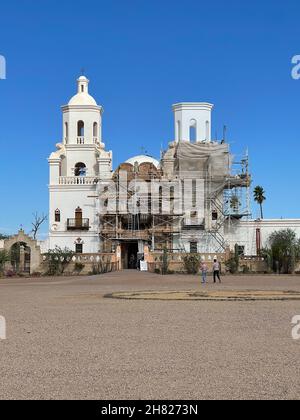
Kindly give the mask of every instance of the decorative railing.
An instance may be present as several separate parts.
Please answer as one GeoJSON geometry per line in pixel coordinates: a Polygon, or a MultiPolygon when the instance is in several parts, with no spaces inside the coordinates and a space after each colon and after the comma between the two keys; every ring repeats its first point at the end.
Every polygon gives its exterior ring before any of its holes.
{"type": "MultiPolygon", "coordinates": [[[[100,274],[120,270],[120,263],[117,261],[114,253],[96,253],[94,254],[84,253],[82,254],[75,254],[72,256],[63,259],[68,263],[65,269],[64,273],[68,274],[75,273],[79,274],[78,271],[76,273],[75,264],[80,262],[84,267],[80,273],[80,274],[100,274]]],[[[57,259],[57,256],[47,254],[42,255],[42,260],[46,271],[48,268],[49,261],[53,259],[57,259]]]]}
{"type": "Polygon", "coordinates": [[[98,143],[98,137],[93,137],[93,142],[94,144],[98,143]]]}
{"type": "Polygon", "coordinates": [[[85,138],[81,136],[79,137],[77,137],[77,144],[84,144],[84,142],[85,138]]]}
{"type": "Polygon", "coordinates": [[[62,185],[93,185],[97,183],[98,182],[98,178],[96,177],[90,177],[78,176],[68,177],[63,176],[59,177],[59,184],[62,185]]]}
{"type": "Polygon", "coordinates": [[[79,219],[73,218],[71,219],[67,219],[67,230],[89,230],[90,226],[89,223],[89,219],[87,218],[79,219]]]}

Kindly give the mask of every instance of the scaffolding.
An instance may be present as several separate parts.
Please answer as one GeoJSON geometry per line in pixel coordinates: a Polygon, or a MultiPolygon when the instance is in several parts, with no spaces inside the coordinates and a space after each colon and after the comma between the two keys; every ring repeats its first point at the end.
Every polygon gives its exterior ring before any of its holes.
{"type": "MultiPolygon", "coordinates": [[[[102,252],[111,252],[117,243],[135,241],[147,243],[152,251],[162,251],[165,247],[171,252],[181,252],[186,251],[186,242],[199,241],[207,248],[207,252],[224,252],[228,247],[225,231],[233,223],[244,218],[250,217],[250,188],[251,178],[249,172],[249,161],[247,153],[239,159],[234,159],[229,150],[229,145],[221,142],[201,143],[178,142],[175,146],[171,147],[163,154],[159,169],[149,162],[133,165],[126,163],[120,165],[113,175],[112,181],[116,187],[114,191],[102,191],[96,196],[100,200],[114,200],[116,204],[115,208],[104,213],[99,212],[99,235],[102,252]],[[176,181],[180,186],[180,190],[185,180],[202,180],[204,187],[203,209],[196,208],[187,215],[183,206],[175,211],[177,201],[182,198],[181,191],[162,190],[146,192],[138,192],[136,185],[140,180],[150,184],[153,180],[169,182],[176,181]],[[126,211],[120,206],[121,202],[130,201],[134,196],[132,211],[126,211]],[[164,199],[170,201],[169,212],[162,211],[164,199]],[[171,173],[166,171],[165,164],[167,159],[172,162],[171,173]],[[154,213],[152,206],[153,200],[158,202],[159,211],[154,213]],[[121,182],[121,171],[126,172],[126,182],[121,182]]],[[[194,188],[191,181],[188,193],[194,201],[194,188]]]]}
{"type": "MultiPolygon", "coordinates": [[[[161,211],[157,214],[151,211],[152,202],[156,199],[161,210],[163,203],[165,198],[160,190],[154,195],[150,188],[147,193],[140,193],[136,187],[137,181],[143,181],[149,183],[154,180],[160,180],[163,173],[152,164],[146,163],[133,166],[125,163],[120,165],[114,174],[113,180],[117,188],[115,192],[111,194],[104,192],[99,195],[99,200],[114,200],[116,204],[116,208],[112,211],[108,211],[104,214],[99,213],[99,235],[103,251],[108,252],[113,248],[114,244],[123,242],[136,241],[142,241],[150,245],[152,251],[162,250],[166,247],[170,252],[174,251],[173,244],[174,235],[180,235],[180,223],[182,214],[174,214],[174,205],[170,204],[170,212],[163,214],[161,211]],[[126,200],[127,203],[135,195],[137,196],[130,213],[129,211],[124,213],[124,209],[120,210],[120,202],[126,200]],[[121,171],[126,171],[127,175],[126,180],[126,184],[120,182],[120,175],[121,171]]],[[[175,201],[178,197],[174,196],[170,197],[171,203],[175,201]]]]}
{"type": "Polygon", "coordinates": [[[250,207],[250,190],[251,178],[249,172],[249,163],[248,152],[238,160],[234,159],[230,152],[229,145],[223,142],[217,142],[207,143],[203,142],[194,144],[187,142],[179,142],[176,146],[175,156],[176,160],[175,166],[177,175],[182,178],[190,177],[191,175],[204,180],[205,190],[204,194],[205,198],[205,219],[204,226],[198,226],[199,237],[208,244],[213,240],[216,252],[224,252],[228,247],[228,243],[225,237],[224,231],[232,222],[246,217],[249,218],[251,214],[250,207]]]}

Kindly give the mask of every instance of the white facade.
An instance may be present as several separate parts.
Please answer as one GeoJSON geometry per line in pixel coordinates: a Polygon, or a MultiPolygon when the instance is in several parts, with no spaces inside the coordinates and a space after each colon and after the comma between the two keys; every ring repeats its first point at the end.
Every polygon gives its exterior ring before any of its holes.
{"type": "Polygon", "coordinates": [[[245,255],[249,256],[253,256],[257,255],[257,230],[259,230],[260,242],[261,248],[265,248],[269,245],[268,240],[271,234],[276,231],[290,229],[294,231],[299,239],[300,237],[300,219],[258,219],[256,220],[242,220],[235,223],[231,223],[230,227],[226,231],[225,235],[229,246],[233,251],[235,244],[243,246],[245,255]]]}
{"type": "Polygon", "coordinates": [[[99,238],[97,214],[96,185],[97,179],[111,178],[112,170],[112,153],[105,151],[105,146],[102,140],[102,118],[103,108],[97,105],[96,101],[88,94],[88,87],[89,81],[83,75],[77,80],[78,88],[77,94],[69,101],[68,105],[62,107],[63,117],[63,141],[56,145],[57,151],[51,154],[48,160],[50,169],[49,196],[49,248],[52,249],[56,246],[75,250],[77,245],[82,245],[82,252],[87,253],[99,252],[99,238]]]}
{"type": "MultiPolygon", "coordinates": [[[[88,92],[89,80],[82,75],[77,81],[77,92],[66,105],[62,107],[63,120],[62,129],[62,142],[56,145],[57,150],[49,156],[49,238],[41,245],[44,252],[57,246],[62,248],[66,247],[74,251],[86,253],[96,253],[101,251],[99,213],[98,215],[97,183],[101,180],[111,180],[113,175],[112,166],[112,151],[106,151],[102,138],[102,121],[103,109],[88,92]]],[[[175,124],[175,141],[169,144],[169,148],[160,162],[150,156],[140,155],[127,160],[126,163],[135,166],[135,164],[150,163],[162,172],[162,179],[171,180],[175,176],[174,167],[177,148],[184,143],[188,147],[187,151],[192,154],[203,146],[208,156],[219,144],[211,141],[211,120],[212,104],[202,102],[200,103],[180,103],[173,105],[175,124]],[[189,143],[196,143],[192,147],[189,143]]],[[[261,247],[265,247],[270,234],[277,230],[291,228],[300,236],[300,219],[286,220],[279,219],[269,220],[247,220],[243,219],[223,224],[220,231],[226,244],[233,250],[236,243],[243,248],[245,255],[257,255],[257,229],[260,233],[261,247]]],[[[198,252],[213,253],[220,247],[217,236],[210,234],[219,221],[211,218],[213,211],[220,210],[210,206],[208,210],[199,213],[205,216],[205,223],[191,223],[191,226],[200,224],[198,228],[190,229],[188,221],[181,220],[187,229],[173,235],[173,245],[178,249],[189,251],[191,242],[196,243],[198,252]]],[[[215,199],[222,202],[222,190],[215,199]]],[[[138,243],[140,252],[143,247],[143,240],[138,243]]],[[[185,219],[192,216],[185,214],[185,219]]]]}

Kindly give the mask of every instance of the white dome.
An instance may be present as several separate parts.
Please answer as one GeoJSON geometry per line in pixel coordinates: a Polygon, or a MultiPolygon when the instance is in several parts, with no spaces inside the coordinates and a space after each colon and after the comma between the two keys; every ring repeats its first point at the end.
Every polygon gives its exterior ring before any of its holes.
{"type": "Polygon", "coordinates": [[[95,100],[91,95],[84,93],[79,93],[74,96],[71,99],[68,104],[71,105],[97,105],[96,101],[95,100]]]}
{"type": "Polygon", "coordinates": [[[128,163],[134,165],[137,161],[139,165],[142,163],[152,163],[157,169],[159,166],[159,162],[154,158],[150,156],[142,155],[137,155],[139,156],[135,156],[127,160],[125,163],[128,163]]]}
{"type": "Polygon", "coordinates": [[[81,76],[77,79],[78,89],[78,93],[74,96],[71,99],[68,104],[69,105],[80,105],[78,106],[90,105],[97,106],[97,104],[95,100],[88,92],[88,87],[89,81],[85,76],[81,76]]]}

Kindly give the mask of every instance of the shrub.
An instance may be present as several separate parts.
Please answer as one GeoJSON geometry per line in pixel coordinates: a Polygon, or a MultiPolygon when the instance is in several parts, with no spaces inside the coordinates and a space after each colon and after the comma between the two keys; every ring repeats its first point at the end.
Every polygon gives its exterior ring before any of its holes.
{"type": "Polygon", "coordinates": [[[233,274],[237,273],[238,267],[236,261],[237,260],[233,257],[226,261],[225,266],[226,264],[226,267],[231,274],[233,274]]]}
{"type": "Polygon", "coordinates": [[[48,263],[48,269],[47,274],[50,275],[62,275],[66,267],[70,262],[73,256],[74,256],[74,252],[67,248],[54,247],[56,248],[51,250],[50,250],[45,254],[47,263],[48,263]]]}
{"type": "Polygon", "coordinates": [[[7,270],[5,274],[7,277],[12,277],[16,276],[16,273],[12,270],[7,270]]]}
{"type": "Polygon", "coordinates": [[[165,247],[163,251],[162,262],[162,270],[161,274],[164,275],[166,275],[168,272],[169,262],[168,251],[166,247],[165,247]]]}
{"type": "Polygon", "coordinates": [[[104,274],[112,271],[112,264],[108,262],[100,261],[98,263],[94,263],[92,267],[92,275],[95,275],[104,274]]]}
{"type": "Polygon", "coordinates": [[[236,272],[240,271],[239,270],[239,248],[238,244],[235,244],[234,253],[234,257],[236,268],[236,272]]]}
{"type": "Polygon", "coordinates": [[[273,271],[278,271],[286,274],[293,273],[295,269],[295,264],[300,258],[300,242],[298,238],[297,240],[296,234],[293,230],[289,229],[283,229],[285,230],[276,231],[271,234],[269,238],[270,249],[266,250],[268,255],[269,253],[272,264],[273,271]]]}
{"type": "Polygon", "coordinates": [[[244,274],[248,274],[250,271],[249,267],[247,265],[243,265],[242,268],[242,270],[244,274]]]}
{"type": "Polygon", "coordinates": [[[74,268],[75,271],[79,273],[84,269],[85,265],[83,263],[77,262],[76,261],[74,268]]]}
{"type": "Polygon", "coordinates": [[[42,273],[40,272],[33,272],[31,275],[31,277],[41,277],[42,275],[42,273]]]}
{"type": "Polygon", "coordinates": [[[184,267],[187,273],[190,274],[197,274],[199,270],[200,262],[200,258],[198,255],[194,254],[189,254],[183,257],[184,267]]]}
{"type": "Polygon", "coordinates": [[[3,274],[4,270],[5,264],[10,261],[10,257],[9,253],[5,250],[0,250],[0,275],[3,274]]]}

